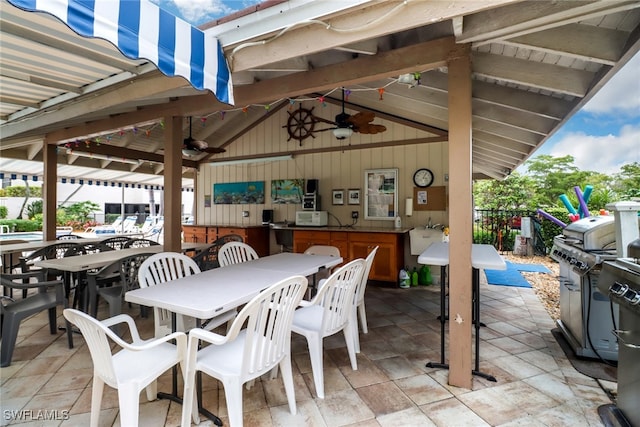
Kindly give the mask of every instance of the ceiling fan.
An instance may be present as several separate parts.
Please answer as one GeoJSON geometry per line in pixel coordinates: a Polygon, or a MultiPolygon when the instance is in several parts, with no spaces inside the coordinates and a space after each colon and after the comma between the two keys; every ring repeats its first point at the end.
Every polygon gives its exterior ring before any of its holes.
{"type": "Polygon", "coordinates": [[[386,130],[386,126],[371,123],[375,118],[375,113],[369,111],[365,111],[350,115],[345,112],[345,91],[342,87],[342,112],[338,114],[333,122],[322,118],[318,118],[318,121],[330,124],[334,124],[337,127],[317,130],[319,131],[332,130],[337,139],[344,139],[352,135],[353,132],[364,134],[377,134],[386,130]]]}
{"type": "Polygon", "coordinates": [[[195,140],[192,136],[192,117],[189,117],[189,136],[185,138],[183,142],[182,153],[187,156],[191,156],[198,155],[204,153],[208,153],[213,154],[222,153],[226,151],[225,149],[217,147],[209,147],[206,141],[199,140],[195,140]]]}
{"type": "Polygon", "coordinates": [[[386,126],[371,123],[375,118],[375,113],[369,111],[365,111],[350,115],[345,112],[345,91],[342,87],[342,112],[335,116],[335,120],[333,121],[313,115],[313,108],[309,109],[305,109],[300,105],[299,109],[289,113],[289,118],[286,126],[289,136],[289,140],[293,138],[301,141],[309,136],[314,137],[313,133],[331,130],[336,138],[340,140],[348,138],[355,132],[363,134],[377,134],[386,130],[386,126]],[[335,125],[333,127],[322,129],[315,129],[315,124],[319,122],[335,125]]]}

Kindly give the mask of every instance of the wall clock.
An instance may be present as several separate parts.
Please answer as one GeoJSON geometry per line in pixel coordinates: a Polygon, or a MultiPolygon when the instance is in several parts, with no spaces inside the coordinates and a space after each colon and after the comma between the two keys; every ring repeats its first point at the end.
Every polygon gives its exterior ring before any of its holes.
{"type": "Polygon", "coordinates": [[[414,184],[418,187],[424,188],[431,186],[434,180],[434,175],[432,171],[426,168],[420,168],[414,173],[413,178],[414,184]]]}

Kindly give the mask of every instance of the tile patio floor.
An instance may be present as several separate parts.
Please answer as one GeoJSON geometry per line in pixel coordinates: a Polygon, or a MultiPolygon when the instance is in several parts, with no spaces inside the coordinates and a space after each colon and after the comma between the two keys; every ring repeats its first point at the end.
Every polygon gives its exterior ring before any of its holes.
{"type": "MultiPolygon", "coordinates": [[[[339,335],[325,340],[325,399],[316,398],[305,339],[294,334],[292,341],[294,377],[298,414],[290,415],[281,379],[257,381],[251,390],[244,392],[244,426],[367,426],[603,426],[596,409],[601,405],[611,403],[605,389],[615,389],[616,384],[596,380],[581,374],[573,368],[550,332],[555,326],[532,289],[487,285],[484,279],[481,288],[481,318],[487,326],[481,329],[481,371],[495,375],[496,383],[474,376],[472,390],[447,385],[448,370],[425,368],[425,362],[440,361],[439,286],[404,289],[369,285],[366,297],[369,333],[360,335],[362,351],[358,356],[358,371],[351,370],[343,336],[339,335]]],[[[1,386],[0,403],[2,410],[1,425],[41,426],[88,426],[93,364],[81,335],[75,335],[75,349],[67,349],[65,334],[49,335],[46,316],[40,315],[27,320],[22,326],[12,366],[0,369],[1,386]],[[21,411],[23,415],[37,417],[39,411],[52,411],[61,418],[69,411],[67,420],[11,420],[12,411],[21,411]]],[[[141,397],[141,426],[179,426],[181,405],[165,400],[147,402],[144,392],[141,397]]],[[[228,423],[223,389],[216,381],[204,378],[204,405],[228,423]]],[[[119,426],[117,394],[106,386],[99,426],[119,426]]],[[[153,335],[153,320],[140,318],[138,307],[130,309],[144,337],[153,335]]],[[[170,391],[171,378],[169,372],[160,379],[159,390],[170,391]]],[[[200,425],[213,425],[204,418],[200,425]]],[[[104,306],[98,318],[105,318],[104,306]]]]}

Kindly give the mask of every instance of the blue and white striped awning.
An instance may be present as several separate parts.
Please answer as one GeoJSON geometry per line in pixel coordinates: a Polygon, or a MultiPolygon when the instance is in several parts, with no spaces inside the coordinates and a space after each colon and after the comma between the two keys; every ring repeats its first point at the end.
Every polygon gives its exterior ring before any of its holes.
{"type": "Polygon", "coordinates": [[[129,59],[145,59],[151,61],[167,76],[181,76],[187,79],[194,88],[201,90],[209,90],[223,103],[234,104],[231,77],[226,59],[217,39],[204,33],[195,27],[146,0],[7,0],[13,5],[31,12],[39,11],[49,13],[61,20],[75,32],[86,37],[103,38],[114,44],[129,59]]]}
{"type": "MultiPolygon", "coordinates": [[[[84,185],[93,185],[97,186],[126,188],[152,190],[164,190],[164,186],[148,184],[140,184],[118,181],[95,179],[72,178],[64,177],[58,177],[56,181],[63,184],[84,185]]],[[[39,175],[30,175],[12,172],[0,172],[0,181],[6,179],[39,182],[43,182],[43,176],[39,175]]],[[[183,187],[180,191],[187,192],[194,192],[194,189],[190,187],[183,187]]]]}

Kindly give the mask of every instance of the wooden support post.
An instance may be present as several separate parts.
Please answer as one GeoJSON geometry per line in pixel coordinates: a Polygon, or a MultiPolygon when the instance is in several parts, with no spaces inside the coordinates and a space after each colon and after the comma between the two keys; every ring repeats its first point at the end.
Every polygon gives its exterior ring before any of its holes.
{"type": "Polygon", "coordinates": [[[43,180],[44,180],[42,192],[43,204],[43,241],[56,240],[56,223],[57,201],[57,146],[43,141],[43,180]]]}
{"type": "Polygon", "coordinates": [[[471,261],[472,241],[472,92],[470,50],[468,46],[453,56],[448,63],[449,155],[449,215],[450,233],[449,256],[450,277],[449,300],[449,384],[468,389],[472,388],[472,269],[471,261]]]}
{"type": "Polygon", "coordinates": [[[181,205],[182,199],[181,194],[182,172],[182,127],[183,117],[165,117],[164,164],[164,251],[181,252],[181,205]]]}

